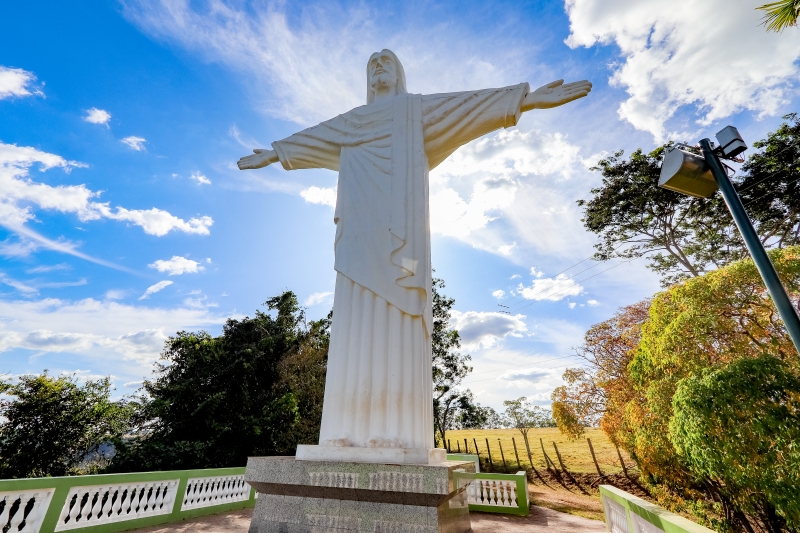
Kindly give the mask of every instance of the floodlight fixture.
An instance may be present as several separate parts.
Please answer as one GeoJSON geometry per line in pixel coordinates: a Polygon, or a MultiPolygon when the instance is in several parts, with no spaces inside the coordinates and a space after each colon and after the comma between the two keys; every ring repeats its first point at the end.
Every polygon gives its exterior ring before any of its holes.
{"type": "Polygon", "coordinates": [[[798,352],[800,353],[800,318],[787,293],[748,215],[734,186],[731,182],[721,158],[742,162],[737,156],[746,150],[747,146],[736,128],[729,125],[716,135],[719,144],[716,148],[709,139],[702,139],[696,148],[681,143],[668,148],[663,160],[658,186],[687,195],[700,198],[707,198],[719,189],[737,227],[754,262],[798,352]]]}
{"type": "Polygon", "coordinates": [[[748,148],[738,131],[734,126],[727,126],[715,135],[719,143],[719,149],[724,157],[731,159],[734,158],[743,152],[748,148]]]}
{"type": "Polygon", "coordinates": [[[713,175],[704,157],[690,151],[690,146],[679,144],[668,148],[663,161],[658,186],[691,196],[702,198],[706,198],[712,195],[718,187],[713,175]]]}

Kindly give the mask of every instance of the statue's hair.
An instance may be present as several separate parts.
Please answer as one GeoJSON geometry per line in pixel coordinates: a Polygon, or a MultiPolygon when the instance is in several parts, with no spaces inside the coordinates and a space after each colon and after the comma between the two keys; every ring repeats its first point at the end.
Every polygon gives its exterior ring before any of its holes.
{"type": "Polygon", "coordinates": [[[374,103],[375,94],[371,86],[369,76],[369,63],[374,55],[379,54],[387,54],[395,61],[397,79],[396,90],[396,94],[407,94],[406,81],[404,69],[400,61],[392,51],[387,49],[384,49],[380,52],[373,53],[367,63],[367,105],[374,103]]]}

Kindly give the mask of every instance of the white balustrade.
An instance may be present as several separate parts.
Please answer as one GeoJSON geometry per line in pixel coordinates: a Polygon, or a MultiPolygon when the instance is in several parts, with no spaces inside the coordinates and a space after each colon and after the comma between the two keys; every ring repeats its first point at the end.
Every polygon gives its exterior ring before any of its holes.
{"type": "Polygon", "coordinates": [[[55,489],[50,488],[32,490],[0,492],[0,531],[6,531],[16,533],[39,533],[46,512],[55,489]]]}
{"type": "Polygon", "coordinates": [[[629,527],[626,510],[623,506],[607,497],[603,496],[602,501],[604,507],[610,533],[631,533],[629,527]]]}
{"type": "Polygon", "coordinates": [[[468,504],[501,507],[518,507],[517,492],[517,483],[513,480],[505,480],[483,479],[477,478],[467,487],[468,504]]]}
{"type": "Polygon", "coordinates": [[[249,500],[251,488],[244,480],[244,475],[238,475],[216,476],[188,479],[185,493],[182,504],[181,511],[214,506],[234,502],[249,500]]]}
{"type": "Polygon", "coordinates": [[[56,532],[82,528],[98,525],[172,513],[179,479],[160,481],[74,487],[70,489],[55,528],[56,532]]]}
{"type": "Polygon", "coordinates": [[[665,533],[663,530],[652,524],[635,513],[630,514],[633,523],[634,533],[665,533]]]}

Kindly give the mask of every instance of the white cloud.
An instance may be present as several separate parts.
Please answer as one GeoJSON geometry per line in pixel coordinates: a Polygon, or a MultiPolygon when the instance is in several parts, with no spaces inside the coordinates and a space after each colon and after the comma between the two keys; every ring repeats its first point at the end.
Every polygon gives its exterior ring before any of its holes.
{"type": "Polygon", "coordinates": [[[170,285],[174,282],[170,280],[163,280],[147,288],[145,292],[138,298],[141,300],[149,298],[149,296],[158,292],[170,285]]]}
{"type": "Polygon", "coordinates": [[[17,291],[26,295],[34,295],[39,293],[37,289],[17,280],[8,277],[1,273],[0,274],[0,282],[17,290],[17,291]]]}
{"type": "Polygon", "coordinates": [[[142,379],[139,381],[135,381],[127,382],[123,384],[123,387],[128,388],[136,388],[140,387],[143,383],[142,379]]]}
{"type": "Polygon", "coordinates": [[[527,369],[515,369],[506,371],[498,377],[498,380],[515,381],[523,381],[533,383],[539,382],[547,378],[551,378],[554,372],[549,369],[529,368],[527,369]]]}
{"type": "Polygon", "coordinates": [[[597,300],[591,299],[585,303],[591,307],[594,307],[599,306],[599,302],[597,300]]]}
{"type": "Polygon", "coordinates": [[[524,320],[526,315],[512,315],[496,312],[480,312],[474,311],[462,312],[455,310],[451,312],[452,326],[459,331],[462,342],[462,347],[466,350],[477,350],[495,346],[508,336],[520,337],[529,330],[524,320]]]}
{"type": "Polygon", "coordinates": [[[519,274],[515,274],[509,277],[511,278],[508,279],[514,280],[512,279],[517,279],[523,277],[519,274]]]}
{"type": "Polygon", "coordinates": [[[474,246],[508,257],[518,246],[516,240],[512,245],[493,245],[500,237],[492,233],[481,236],[475,235],[519,201],[519,192],[534,177],[556,174],[555,181],[569,179],[580,167],[578,146],[571,144],[563,135],[513,129],[501,131],[468,144],[457,151],[431,173],[431,229],[435,232],[470,242],[474,246]]]}
{"type": "Polygon", "coordinates": [[[71,268],[68,264],[64,263],[60,263],[55,265],[42,265],[28,269],[25,271],[30,274],[40,273],[44,273],[61,270],[70,270],[71,268]]]}
{"type": "Polygon", "coordinates": [[[133,0],[124,2],[123,13],[144,31],[160,40],[168,40],[244,74],[265,113],[302,124],[318,122],[365,103],[365,65],[371,53],[386,47],[392,48],[403,62],[411,91],[424,93],[464,90],[468,87],[489,87],[519,82],[518,75],[530,58],[514,51],[512,38],[499,29],[492,35],[479,37],[469,30],[457,28],[454,23],[408,24],[403,29],[384,20],[382,7],[357,4],[350,8],[323,2],[305,4],[301,16],[295,18],[287,12],[295,12],[284,3],[270,3],[256,8],[240,2],[213,0],[201,4],[184,0],[133,0]],[[505,51],[500,58],[489,57],[488,50],[499,48],[505,51]]]}
{"type": "Polygon", "coordinates": [[[530,286],[519,285],[518,293],[528,300],[543,301],[541,300],[557,301],[567,297],[580,295],[583,291],[583,287],[565,274],[561,274],[554,278],[543,278],[535,279],[530,286]]]}
{"type": "Polygon", "coordinates": [[[148,265],[148,267],[153,268],[161,272],[165,272],[169,275],[180,275],[186,273],[197,273],[205,270],[205,267],[200,264],[200,263],[181,256],[174,256],[168,260],[157,260],[153,263],[148,265]]]}
{"type": "Polygon", "coordinates": [[[666,10],[660,0],[566,0],[566,7],[571,23],[571,33],[566,42],[570,47],[617,44],[623,60],[612,65],[611,84],[625,89],[630,97],[619,106],[619,115],[638,129],[650,132],[659,143],[669,136],[665,125],[682,106],[694,107],[698,125],[705,126],[746,109],[761,115],[775,115],[795,92],[800,69],[796,61],[800,55],[800,32],[788,31],[778,35],[767,31],[758,23],[762,13],[755,10],[757,3],[749,2],[674,0],[666,10]],[[697,21],[714,21],[708,25],[697,21]]]}
{"type": "Polygon", "coordinates": [[[124,299],[128,293],[128,290],[112,289],[106,292],[104,298],[108,300],[117,300],[124,299]]]}
{"type": "Polygon", "coordinates": [[[146,141],[146,139],[141,137],[135,136],[127,136],[119,141],[129,146],[132,150],[140,151],[144,150],[144,144],[146,141]]]}
{"type": "Polygon", "coordinates": [[[0,66],[0,100],[8,98],[29,96],[33,95],[44,96],[43,92],[39,89],[31,86],[36,81],[36,76],[32,73],[23,69],[0,66]]]}
{"type": "Polygon", "coordinates": [[[141,227],[148,234],[162,236],[175,229],[190,234],[208,235],[213,221],[209,216],[194,217],[187,221],[157,208],[142,210],[130,210],[123,207],[112,208],[109,204],[94,201],[101,194],[88,189],[84,184],[51,186],[30,179],[30,168],[38,162],[41,172],[58,166],[66,171],[85,164],[67,160],[57,155],[44,152],[31,147],[22,147],[0,142],[0,224],[12,230],[20,236],[20,243],[6,241],[0,244],[0,253],[20,255],[32,251],[41,246],[110,266],[116,266],[77,252],[75,243],[49,240],[24,225],[35,218],[32,207],[76,214],[81,222],[105,218],[128,222],[141,227]]]}
{"type": "Polygon", "coordinates": [[[301,191],[300,196],[307,202],[315,204],[327,205],[334,208],[336,204],[336,198],[337,194],[335,188],[323,188],[312,186],[301,191]]]}
{"type": "Polygon", "coordinates": [[[504,297],[505,295],[505,291],[501,290],[496,290],[492,292],[492,296],[499,299],[504,297]]]}
{"type": "Polygon", "coordinates": [[[325,302],[329,302],[334,294],[333,292],[317,292],[310,295],[304,302],[303,306],[313,306],[325,302]]]}
{"type": "Polygon", "coordinates": [[[94,108],[87,110],[87,114],[84,118],[85,121],[96,124],[103,124],[107,126],[109,121],[110,121],[111,115],[110,113],[104,110],[92,107],[94,108]]]}
{"type": "Polygon", "coordinates": [[[574,309],[576,305],[576,303],[574,302],[570,302],[569,304],[568,302],[568,306],[570,309],[574,309]]]}
{"type": "Polygon", "coordinates": [[[536,278],[540,278],[545,274],[541,271],[536,269],[536,267],[531,267],[530,271],[530,275],[535,276],[536,278]]]}
{"type": "Polygon", "coordinates": [[[503,256],[510,256],[514,250],[518,248],[516,241],[511,244],[507,245],[502,245],[497,248],[497,253],[503,256]]]}
{"type": "Polygon", "coordinates": [[[199,172],[193,172],[190,176],[190,178],[200,184],[205,184],[210,186],[211,182],[206,176],[199,172]]]}
{"type": "Polygon", "coordinates": [[[115,352],[122,357],[113,363],[116,374],[119,360],[129,360],[137,364],[132,374],[141,375],[149,371],[149,367],[139,366],[151,363],[157,359],[169,332],[220,325],[225,321],[226,317],[210,314],[207,308],[190,308],[182,307],[167,309],[122,304],[112,301],[100,301],[88,298],[77,301],[46,299],[31,301],[13,301],[0,299],[0,352],[16,349],[23,349],[40,352],[80,354],[85,357],[104,362],[114,359],[115,352]]]}

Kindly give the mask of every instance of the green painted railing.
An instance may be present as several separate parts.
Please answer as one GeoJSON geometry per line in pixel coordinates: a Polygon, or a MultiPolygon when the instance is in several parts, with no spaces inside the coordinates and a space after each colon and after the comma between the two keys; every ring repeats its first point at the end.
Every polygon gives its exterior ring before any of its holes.
{"type": "Polygon", "coordinates": [[[707,528],[626,492],[609,485],[600,485],[600,490],[606,522],[609,532],[614,533],[713,533],[713,531],[707,528]]]}
{"type": "Polygon", "coordinates": [[[83,533],[113,533],[253,506],[255,502],[255,492],[244,481],[244,467],[234,468],[172,471],[9,480],[0,480],[0,532],[7,526],[10,533],[51,533],[74,530],[83,533]]]}
{"type": "Polygon", "coordinates": [[[480,463],[479,456],[474,454],[456,454],[448,453],[446,457],[448,461],[470,461],[475,463],[475,472],[478,473],[480,472],[480,463]]]}
{"type": "MultiPolygon", "coordinates": [[[[529,514],[530,506],[526,471],[520,471],[515,474],[455,472],[455,481],[460,486],[467,485],[466,493],[470,511],[511,514],[525,516],[529,514]]],[[[459,458],[450,459],[451,455],[447,455],[449,460],[472,460],[459,458]]]]}

